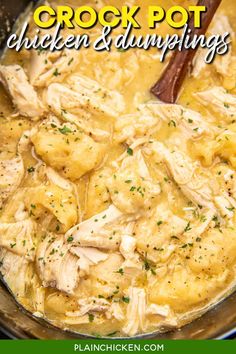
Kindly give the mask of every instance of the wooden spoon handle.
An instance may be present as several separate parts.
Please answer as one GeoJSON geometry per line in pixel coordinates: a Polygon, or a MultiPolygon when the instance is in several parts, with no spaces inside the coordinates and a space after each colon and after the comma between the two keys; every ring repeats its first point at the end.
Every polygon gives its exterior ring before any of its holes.
{"type": "MultiPolygon", "coordinates": [[[[191,65],[192,65],[193,59],[198,49],[193,49],[187,50],[185,49],[181,52],[177,50],[173,55],[168,65],[161,76],[157,83],[151,88],[151,92],[159,99],[164,102],[169,103],[175,103],[178,97],[181,87],[191,65]]],[[[206,6],[207,10],[202,16],[202,23],[201,28],[194,28],[194,20],[193,15],[189,22],[189,28],[192,31],[190,36],[192,39],[194,35],[201,35],[205,34],[211,22],[213,17],[219,6],[222,0],[199,0],[197,6],[206,6]]]]}

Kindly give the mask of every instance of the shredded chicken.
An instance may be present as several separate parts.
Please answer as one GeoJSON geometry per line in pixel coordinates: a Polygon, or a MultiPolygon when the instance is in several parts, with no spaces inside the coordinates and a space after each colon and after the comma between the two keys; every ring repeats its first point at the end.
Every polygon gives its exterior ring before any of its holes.
{"type": "Polygon", "coordinates": [[[120,241],[120,235],[116,234],[112,237],[112,228],[109,229],[109,226],[112,226],[114,222],[118,221],[123,215],[115,206],[111,205],[108,209],[101,213],[96,215],[89,219],[75,226],[71,229],[65,234],[65,239],[73,244],[84,247],[93,247],[97,248],[114,250],[118,249],[120,241]]]}
{"type": "Polygon", "coordinates": [[[80,270],[80,275],[82,271],[85,274],[89,274],[90,270],[90,266],[95,265],[102,261],[104,261],[108,258],[107,254],[95,248],[91,247],[72,247],[70,250],[71,253],[75,255],[79,258],[79,262],[78,262],[80,270]]]}
{"type": "Polygon", "coordinates": [[[14,223],[0,223],[0,246],[5,248],[12,252],[17,254],[20,256],[25,256],[26,259],[33,261],[35,256],[35,245],[33,241],[35,237],[34,233],[36,232],[36,228],[34,223],[30,218],[25,220],[14,223]]]}
{"type": "Polygon", "coordinates": [[[73,190],[73,185],[68,180],[64,178],[58,173],[53,169],[51,167],[47,167],[46,169],[46,173],[47,177],[52,184],[54,184],[63,189],[71,191],[73,190]]]}
{"type": "Polygon", "coordinates": [[[5,66],[1,65],[0,68],[0,81],[8,91],[11,96],[13,100],[13,103],[17,109],[19,114],[28,117],[34,118],[38,118],[43,115],[44,109],[38,97],[36,92],[33,87],[29,83],[27,77],[22,67],[18,65],[5,66]]]}
{"type": "Polygon", "coordinates": [[[74,290],[77,285],[79,277],[78,271],[79,265],[79,261],[78,257],[69,252],[69,246],[64,244],[63,236],[57,237],[49,233],[45,238],[39,245],[37,252],[37,258],[36,262],[38,270],[38,272],[44,287],[54,287],[64,292],[72,294],[74,290]]]}
{"type": "Polygon", "coordinates": [[[2,207],[3,202],[18,188],[21,182],[24,175],[24,166],[23,161],[21,156],[18,156],[14,158],[9,160],[1,160],[0,163],[0,207],[2,207]]]}
{"type": "Polygon", "coordinates": [[[140,331],[145,331],[145,325],[146,327],[145,321],[146,301],[146,297],[145,290],[141,288],[130,287],[128,290],[128,294],[130,301],[127,308],[127,312],[126,319],[127,317],[127,322],[123,328],[122,327],[122,331],[126,334],[130,336],[132,336],[136,334],[140,331]]]}
{"type": "Polygon", "coordinates": [[[135,257],[135,253],[134,252],[136,248],[136,241],[134,237],[127,235],[123,235],[122,238],[120,246],[120,251],[122,255],[123,255],[125,259],[131,259],[135,257]]]}
{"type": "Polygon", "coordinates": [[[107,300],[99,298],[93,297],[89,297],[91,298],[78,300],[78,303],[80,307],[80,309],[79,311],[71,312],[67,312],[66,314],[67,316],[76,317],[80,317],[88,313],[104,312],[108,310],[110,306],[110,304],[107,300]]]}
{"type": "Polygon", "coordinates": [[[62,82],[65,78],[65,76],[72,73],[75,69],[78,64],[78,56],[76,51],[67,49],[63,51],[55,51],[53,52],[44,50],[40,51],[32,50],[31,55],[29,69],[29,76],[31,84],[37,87],[44,87],[54,82],[62,82]]]}
{"type": "Polygon", "coordinates": [[[227,92],[223,87],[218,87],[216,86],[208,90],[201,92],[194,93],[193,96],[202,104],[215,113],[220,115],[225,121],[229,122],[229,123],[233,121],[236,116],[236,96],[233,95],[228,93],[227,92]]]}
{"type": "Polygon", "coordinates": [[[96,128],[93,126],[92,122],[88,122],[88,119],[95,115],[100,114],[110,117],[117,117],[124,108],[124,102],[122,97],[118,92],[105,89],[96,82],[86,77],[79,75],[72,75],[69,80],[69,85],[64,85],[57,83],[49,85],[45,98],[48,106],[55,114],[64,120],[75,124],[87,133],[91,134],[98,139],[109,137],[109,132],[96,128]]]}
{"type": "Polygon", "coordinates": [[[136,113],[122,116],[116,121],[114,129],[115,136],[114,137],[116,141],[121,142],[125,141],[130,145],[134,140],[144,136],[149,136],[160,128],[161,122],[158,110],[159,105],[156,103],[148,103],[146,104],[142,104],[138,106],[136,113]]]}
{"type": "Polygon", "coordinates": [[[3,248],[0,248],[0,270],[6,283],[7,283],[11,290],[15,295],[17,297],[21,297],[25,296],[26,292],[26,287],[29,282],[28,273],[28,263],[25,258],[15,254],[3,248]]]}
{"type": "Polygon", "coordinates": [[[151,145],[155,153],[162,157],[166,163],[173,177],[176,182],[180,187],[182,191],[193,203],[210,208],[214,207],[212,200],[213,199],[211,187],[208,184],[208,179],[200,175],[196,175],[196,165],[192,163],[192,161],[180,151],[174,151],[170,152],[162,143],[157,142],[151,145]]]}
{"type": "Polygon", "coordinates": [[[186,136],[190,139],[198,138],[203,135],[211,136],[215,129],[207,123],[206,118],[199,113],[190,109],[188,109],[180,105],[174,104],[158,104],[157,109],[157,114],[160,116],[161,120],[167,122],[169,126],[175,127],[179,127],[183,132],[184,136],[186,136]]]}
{"type": "Polygon", "coordinates": [[[235,201],[229,197],[229,195],[220,192],[220,195],[214,195],[214,182],[212,186],[209,183],[209,178],[213,178],[213,177],[204,173],[204,171],[198,163],[194,164],[185,154],[178,150],[170,152],[162,143],[155,142],[152,146],[156,154],[161,156],[166,163],[175,181],[180,187],[184,195],[194,203],[194,204],[214,210],[218,207],[223,216],[233,217],[233,214],[230,209],[234,208],[235,201]]]}
{"type": "Polygon", "coordinates": [[[160,194],[160,185],[152,179],[141,150],[140,150],[132,156],[127,156],[122,162],[120,167],[115,172],[113,176],[108,179],[107,184],[111,199],[114,205],[125,213],[131,214],[133,213],[140,214],[151,206],[155,199],[154,198],[160,194]]]}
{"type": "Polygon", "coordinates": [[[106,317],[109,319],[113,319],[113,318],[119,321],[123,321],[125,318],[124,312],[123,312],[119,303],[117,303],[113,302],[110,306],[108,310],[106,312],[106,317]]]}

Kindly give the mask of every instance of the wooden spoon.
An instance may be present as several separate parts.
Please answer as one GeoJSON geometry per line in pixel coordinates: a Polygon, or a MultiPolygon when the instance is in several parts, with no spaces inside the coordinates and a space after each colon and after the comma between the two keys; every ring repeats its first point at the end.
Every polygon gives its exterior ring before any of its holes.
{"type": "MultiPolygon", "coordinates": [[[[159,99],[164,102],[169,103],[175,103],[177,99],[182,85],[190,67],[191,67],[194,57],[197,52],[197,49],[193,50],[186,50],[186,49],[181,52],[177,50],[173,55],[168,65],[161,76],[157,83],[151,88],[151,92],[159,99]]],[[[200,35],[205,34],[220,4],[222,0],[199,0],[197,6],[206,6],[207,10],[202,16],[202,24],[201,28],[194,28],[194,21],[193,16],[190,20],[188,25],[192,32],[190,36],[192,39],[194,35],[200,35]]]]}

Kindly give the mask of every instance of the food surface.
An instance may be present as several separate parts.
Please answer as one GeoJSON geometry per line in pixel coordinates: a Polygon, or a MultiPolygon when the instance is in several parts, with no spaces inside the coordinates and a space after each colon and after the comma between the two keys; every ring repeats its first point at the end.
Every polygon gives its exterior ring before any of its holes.
{"type": "MultiPolygon", "coordinates": [[[[207,34],[231,32],[232,44],[229,52],[209,66],[203,63],[204,50],[199,51],[176,105],[159,103],[148,91],[160,75],[166,63],[160,63],[158,50],[139,50],[96,52],[92,48],[51,53],[43,50],[8,51],[2,59],[0,69],[0,272],[19,303],[36,316],[45,319],[58,327],[96,336],[129,336],[180,327],[198,317],[213,305],[232,292],[236,284],[236,66],[235,36],[236,5],[230,0],[223,0],[207,34]]],[[[135,31],[144,35],[150,33],[145,20],[146,7],[156,3],[150,0],[144,2],[130,0],[125,4],[142,6],[139,18],[142,28],[135,31]]],[[[92,1],[88,3],[98,9],[106,4],[122,6],[123,1],[92,1]]],[[[176,4],[190,6],[195,1],[159,1],[160,5],[167,8],[176,4]]],[[[161,35],[175,32],[164,22],[157,29],[161,35]]],[[[93,38],[100,32],[101,28],[95,27],[88,31],[93,38]]],[[[68,1],[68,5],[81,6],[83,1],[68,1]]],[[[115,28],[114,35],[122,32],[122,28],[115,28]]],[[[36,30],[31,23],[31,36],[36,30]]],[[[74,32],[82,33],[81,29],[75,27],[74,32]]]]}

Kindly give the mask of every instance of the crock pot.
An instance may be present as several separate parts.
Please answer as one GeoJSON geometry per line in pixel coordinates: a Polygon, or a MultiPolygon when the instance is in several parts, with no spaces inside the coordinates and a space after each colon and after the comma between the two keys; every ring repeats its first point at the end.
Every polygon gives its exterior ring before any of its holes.
{"type": "MultiPolygon", "coordinates": [[[[11,338],[18,339],[65,339],[92,338],[88,336],[61,330],[48,323],[42,319],[38,319],[24,309],[17,303],[4,282],[0,278],[0,330],[11,338]]],[[[201,317],[189,324],[178,330],[174,330],[167,333],[158,334],[140,335],[134,338],[149,338],[162,340],[165,339],[223,339],[236,336],[236,293],[234,293],[201,317]]],[[[30,0],[1,0],[0,5],[0,55],[3,50],[6,40],[18,16],[23,13],[26,8],[30,4],[30,0]]],[[[32,3],[33,6],[38,2],[35,0],[32,3]]]]}

